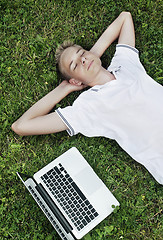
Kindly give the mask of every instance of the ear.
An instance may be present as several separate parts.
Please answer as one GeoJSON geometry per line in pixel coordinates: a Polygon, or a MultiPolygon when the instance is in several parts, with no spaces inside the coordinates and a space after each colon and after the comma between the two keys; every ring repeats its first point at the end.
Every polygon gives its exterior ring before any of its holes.
{"type": "Polygon", "coordinates": [[[69,80],[69,83],[73,85],[80,86],[82,85],[82,82],[77,80],[73,78],[69,80]]]}

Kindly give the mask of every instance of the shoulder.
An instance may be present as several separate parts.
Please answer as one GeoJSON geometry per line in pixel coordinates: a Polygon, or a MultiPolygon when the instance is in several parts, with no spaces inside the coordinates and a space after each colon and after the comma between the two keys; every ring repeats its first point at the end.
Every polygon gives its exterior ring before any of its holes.
{"type": "Polygon", "coordinates": [[[116,46],[116,50],[111,62],[110,66],[108,68],[109,71],[115,71],[115,72],[121,69],[120,73],[121,72],[122,74],[122,69],[123,69],[125,74],[133,73],[132,74],[133,78],[134,77],[136,72],[139,73],[146,73],[146,72],[141,62],[139,57],[139,53],[138,49],[129,45],[125,44],[117,44],[116,46]]]}
{"type": "Polygon", "coordinates": [[[116,46],[116,50],[115,55],[118,56],[116,55],[121,56],[125,56],[123,57],[128,56],[139,56],[139,52],[138,49],[132,46],[125,44],[117,44],[116,46]]]}
{"type": "Polygon", "coordinates": [[[130,62],[132,64],[136,63],[140,61],[139,57],[139,53],[138,49],[129,45],[125,44],[117,44],[116,46],[116,50],[114,55],[113,57],[110,65],[114,66],[115,65],[119,64],[121,65],[125,65],[129,63],[130,62]]]}

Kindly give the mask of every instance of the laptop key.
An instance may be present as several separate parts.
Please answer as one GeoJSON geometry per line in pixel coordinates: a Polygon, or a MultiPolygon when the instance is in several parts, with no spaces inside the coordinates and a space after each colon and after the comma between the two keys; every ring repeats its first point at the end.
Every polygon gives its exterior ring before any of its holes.
{"type": "Polygon", "coordinates": [[[75,206],[77,203],[76,199],[74,202],[75,206]]]}
{"type": "Polygon", "coordinates": [[[89,206],[88,204],[88,208],[91,209],[94,207],[90,204],[89,206]]]}
{"type": "Polygon", "coordinates": [[[94,216],[97,217],[98,215],[97,211],[96,213],[95,211],[94,216]]]}
{"type": "Polygon", "coordinates": [[[65,170],[64,169],[62,166],[60,169],[61,172],[65,170]]]}
{"type": "Polygon", "coordinates": [[[76,199],[73,197],[71,197],[71,200],[74,201],[76,199]]]}
{"type": "Polygon", "coordinates": [[[64,182],[66,182],[66,178],[63,177],[62,180],[64,182]]]}
{"type": "Polygon", "coordinates": [[[92,211],[90,212],[95,213],[95,209],[94,208],[90,210],[92,211]]]}
{"type": "Polygon", "coordinates": [[[72,183],[73,181],[71,177],[69,178],[68,179],[69,183],[72,183]]]}
{"type": "Polygon", "coordinates": [[[95,219],[93,218],[95,217],[91,214],[89,217],[91,218],[91,220],[95,219]]]}
{"type": "Polygon", "coordinates": [[[87,214],[83,211],[82,214],[84,216],[87,214]]]}
{"type": "Polygon", "coordinates": [[[59,191],[57,190],[54,192],[57,194],[59,194],[59,191]]]}
{"type": "Polygon", "coordinates": [[[46,174],[45,175],[44,173],[44,177],[47,181],[48,177],[46,174]]]}
{"type": "Polygon", "coordinates": [[[69,209],[69,210],[70,215],[73,211],[72,209],[69,209]]]}
{"type": "Polygon", "coordinates": [[[67,188],[65,191],[68,195],[69,191],[67,188]]]}
{"type": "Polygon", "coordinates": [[[84,219],[83,218],[82,222],[85,227],[87,224],[86,220],[84,219]]]}
{"type": "Polygon", "coordinates": [[[81,220],[84,218],[80,215],[79,218],[81,220]]]}
{"type": "Polygon", "coordinates": [[[55,171],[59,174],[61,174],[60,170],[56,167],[54,167],[55,171]]]}
{"type": "Polygon", "coordinates": [[[79,216],[80,216],[80,212],[76,212],[76,215],[79,216]]]}
{"type": "Polygon", "coordinates": [[[80,228],[81,229],[85,226],[82,224],[79,226],[80,228]]]}
{"type": "Polygon", "coordinates": [[[79,225],[82,223],[78,220],[77,223],[79,225]]]}
{"type": "MultiPolygon", "coordinates": [[[[71,186],[70,191],[72,194],[76,193],[72,187],[71,186]]],[[[68,189],[69,189],[69,188],[68,187],[68,189]]]]}
{"type": "Polygon", "coordinates": [[[79,200],[80,199],[79,196],[76,196],[76,199],[79,200]]]}
{"type": "Polygon", "coordinates": [[[63,180],[64,175],[62,174],[60,174],[60,178],[62,178],[63,180]]]}
{"type": "Polygon", "coordinates": [[[85,218],[88,223],[91,221],[91,220],[87,215],[85,218]]]}
{"type": "Polygon", "coordinates": [[[46,175],[50,175],[53,171],[53,169],[52,169],[46,173],[48,174],[46,175]]]}
{"type": "Polygon", "coordinates": [[[90,204],[88,200],[86,200],[85,203],[87,205],[89,205],[90,204]]]}
{"type": "Polygon", "coordinates": [[[71,208],[74,208],[76,206],[73,204],[71,204],[71,208]]]}
{"type": "Polygon", "coordinates": [[[87,211],[87,214],[90,215],[92,213],[89,211],[87,211]]]}
{"type": "Polygon", "coordinates": [[[70,193],[68,193],[69,198],[71,198],[72,194],[70,193]]]}

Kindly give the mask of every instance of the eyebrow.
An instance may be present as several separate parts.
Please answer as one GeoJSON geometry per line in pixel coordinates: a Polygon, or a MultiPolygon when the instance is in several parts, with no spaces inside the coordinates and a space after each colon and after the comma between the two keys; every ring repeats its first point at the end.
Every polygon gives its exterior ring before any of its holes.
{"type": "Polygon", "coordinates": [[[77,50],[76,55],[82,48],[81,47],[77,50]]]}
{"type": "MultiPolygon", "coordinates": [[[[83,48],[79,48],[76,52],[76,55],[81,49],[83,48]]],[[[69,70],[73,62],[73,60],[72,60],[69,66],[69,70]]]]}

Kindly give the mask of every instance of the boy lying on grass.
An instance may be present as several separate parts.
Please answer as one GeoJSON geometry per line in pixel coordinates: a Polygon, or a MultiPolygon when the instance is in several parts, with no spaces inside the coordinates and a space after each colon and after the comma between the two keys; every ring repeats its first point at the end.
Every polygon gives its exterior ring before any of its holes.
{"type": "Polygon", "coordinates": [[[89,137],[102,136],[116,140],[123,149],[134,159],[145,166],[148,170],[160,184],[163,184],[163,92],[163,88],[147,74],[139,59],[139,53],[135,46],[135,35],[132,17],[129,12],[122,12],[114,22],[108,27],[95,44],[89,51],[85,50],[80,46],[69,42],[63,44],[56,50],[56,56],[61,73],[65,76],[66,80],[36,103],[15,122],[12,125],[13,131],[20,135],[33,135],[54,133],[66,130],[71,136],[80,133],[89,137]],[[73,91],[81,90],[87,86],[92,87],[82,93],[75,101],[72,106],[68,106],[62,109],[58,108],[55,112],[49,113],[56,104],[73,91]],[[118,41],[115,54],[107,70],[102,67],[100,58],[105,51],[117,37],[118,41]]]}

